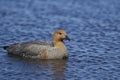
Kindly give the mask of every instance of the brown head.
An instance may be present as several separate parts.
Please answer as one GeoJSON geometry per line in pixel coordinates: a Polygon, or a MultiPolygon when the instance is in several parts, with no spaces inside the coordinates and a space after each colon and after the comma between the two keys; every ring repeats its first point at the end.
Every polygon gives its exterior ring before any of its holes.
{"type": "Polygon", "coordinates": [[[55,47],[65,46],[64,45],[63,40],[70,40],[65,31],[63,30],[58,30],[54,32],[53,37],[53,43],[55,47]]]}

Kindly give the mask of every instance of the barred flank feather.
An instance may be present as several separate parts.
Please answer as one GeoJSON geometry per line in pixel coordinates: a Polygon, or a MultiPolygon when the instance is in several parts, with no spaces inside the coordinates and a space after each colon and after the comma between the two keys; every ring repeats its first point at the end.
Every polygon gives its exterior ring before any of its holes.
{"type": "Polygon", "coordinates": [[[29,42],[17,43],[10,46],[4,46],[3,48],[8,51],[9,54],[16,55],[27,58],[32,58],[47,59],[64,59],[68,57],[68,53],[65,45],[64,44],[63,39],[68,39],[68,38],[65,31],[63,30],[57,30],[53,35],[53,39],[52,43],[40,41],[35,41],[29,42]]]}

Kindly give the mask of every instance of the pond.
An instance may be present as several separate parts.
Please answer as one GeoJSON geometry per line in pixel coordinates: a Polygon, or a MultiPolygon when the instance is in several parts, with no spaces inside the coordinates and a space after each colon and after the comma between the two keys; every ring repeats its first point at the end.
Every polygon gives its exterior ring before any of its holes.
{"type": "Polygon", "coordinates": [[[59,80],[120,80],[120,5],[119,7],[120,1],[118,0],[68,0],[70,1],[64,0],[9,0],[0,0],[0,74],[0,79],[3,80],[59,80]],[[51,42],[53,32],[58,29],[62,29],[66,31],[68,35],[71,39],[71,41],[65,41],[69,54],[69,60],[34,60],[24,59],[17,57],[7,55],[7,53],[2,47],[6,45],[9,45],[14,43],[30,41],[37,40],[47,41],[51,42]]]}

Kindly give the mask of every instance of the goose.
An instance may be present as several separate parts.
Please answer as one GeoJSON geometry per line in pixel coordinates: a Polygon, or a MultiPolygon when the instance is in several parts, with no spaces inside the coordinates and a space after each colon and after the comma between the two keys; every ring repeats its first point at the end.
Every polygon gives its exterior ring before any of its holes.
{"type": "Polygon", "coordinates": [[[5,46],[3,47],[6,51],[7,49],[8,54],[15,55],[26,58],[41,59],[67,59],[68,57],[68,52],[66,47],[63,41],[64,40],[69,40],[70,42],[70,38],[69,38],[64,30],[56,30],[53,35],[52,38],[52,43],[47,42],[43,41],[32,41],[28,42],[16,43],[9,46],[5,46]]]}

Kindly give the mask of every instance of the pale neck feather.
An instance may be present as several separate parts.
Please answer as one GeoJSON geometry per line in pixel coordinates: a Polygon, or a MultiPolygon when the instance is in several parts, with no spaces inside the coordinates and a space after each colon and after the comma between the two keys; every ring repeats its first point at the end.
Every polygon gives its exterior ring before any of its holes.
{"type": "Polygon", "coordinates": [[[66,50],[66,46],[65,46],[63,41],[53,41],[54,47],[57,48],[65,48],[66,50]]]}

